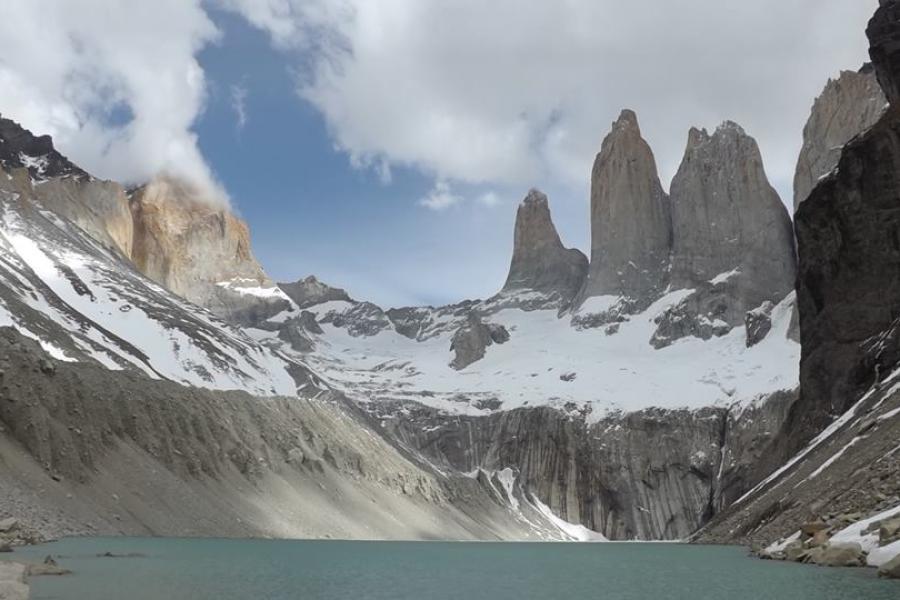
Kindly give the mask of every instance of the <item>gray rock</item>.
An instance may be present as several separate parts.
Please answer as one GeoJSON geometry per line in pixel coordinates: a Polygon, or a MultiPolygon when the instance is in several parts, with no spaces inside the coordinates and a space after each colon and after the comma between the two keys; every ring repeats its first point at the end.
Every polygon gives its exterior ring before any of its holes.
{"type": "Polygon", "coordinates": [[[653,319],[657,327],[649,342],[656,349],[667,347],[679,339],[691,336],[705,340],[726,335],[732,328],[734,323],[740,319],[741,311],[733,300],[735,288],[733,282],[725,281],[714,285],[709,283],[697,285],[697,290],[653,319]]]}
{"type": "Polygon", "coordinates": [[[772,324],[771,319],[771,315],[774,305],[771,301],[766,301],[758,308],[747,312],[745,319],[746,341],[747,347],[751,347],[756,345],[766,337],[771,330],[772,324]]]}
{"type": "Polygon", "coordinates": [[[502,292],[532,291],[559,295],[567,305],[582,287],[588,270],[588,259],[578,249],[565,249],[552,221],[547,198],[542,192],[532,189],[517,210],[513,255],[507,279],[502,292]]]}
{"type": "Polygon", "coordinates": [[[278,287],[302,309],[326,302],[333,301],[340,301],[353,302],[345,290],[329,286],[321,282],[313,275],[293,283],[278,283],[278,287]]]}
{"type": "Polygon", "coordinates": [[[895,579],[900,579],[900,555],[898,555],[880,567],[879,566],[878,573],[879,577],[895,579]]]}
{"type": "Polygon", "coordinates": [[[880,522],[878,529],[879,537],[879,546],[885,546],[894,542],[900,540],[900,517],[895,517],[880,522]]]}
{"type": "Polygon", "coordinates": [[[730,273],[729,282],[733,285],[732,310],[740,315],[732,325],[742,324],[744,313],[769,300],[778,302],[793,290],[796,264],[791,220],[777,193],[768,182],[757,143],[735,123],[725,122],[710,136],[705,130],[691,129],[684,158],[671,186],[671,204],[673,228],[672,283],[673,288],[692,288],[730,273]]]}
{"type": "Polygon", "coordinates": [[[896,107],[900,104],[900,26],[900,2],[896,0],[879,0],[879,7],[869,24],[866,32],[870,42],[870,56],[876,69],[878,80],[889,102],[896,107]]]}
{"type": "Polygon", "coordinates": [[[354,337],[370,337],[394,326],[384,311],[375,304],[367,302],[355,302],[350,309],[340,312],[329,312],[319,322],[329,323],[338,328],[346,328],[349,334],[354,337]]]}
{"type": "Polygon", "coordinates": [[[823,546],[815,548],[809,551],[808,556],[809,561],[819,566],[842,567],[856,567],[865,565],[865,553],[859,543],[830,543],[823,546]]]}
{"type": "Polygon", "coordinates": [[[508,331],[504,327],[493,324],[485,324],[476,312],[470,312],[466,322],[457,331],[452,338],[450,350],[455,354],[449,366],[457,370],[461,370],[483,358],[488,347],[495,343],[500,344],[506,343],[510,338],[508,331]]]}
{"type": "Polygon", "coordinates": [[[804,201],[821,178],[832,171],[837,166],[843,146],[853,138],[874,125],[884,112],[886,100],[871,65],[867,65],[858,72],[844,70],[837,79],[829,80],[822,93],[814,102],[809,119],[803,130],[803,142],[794,177],[794,210],[804,201]]]}
{"type": "Polygon", "coordinates": [[[641,306],[646,306],[662,292],[666,284],[671,238],[671,225],[669,201],[660,183],[653,153],[641,134],[635,113],[626,109],[612,126],[612,131],[604,140],[594,164],[591,182],[591,220],[592,236],[590,269],[581,298],[605,295],[622,295],[639,300],[641,306]]]}
{"type": "Polygon", "coordinates": [[[18,520],[12,517],[4,518],[5,519],[0,520],[0,532],[5,533],[11,532],[18,528],[19,523],[18,520]]]}

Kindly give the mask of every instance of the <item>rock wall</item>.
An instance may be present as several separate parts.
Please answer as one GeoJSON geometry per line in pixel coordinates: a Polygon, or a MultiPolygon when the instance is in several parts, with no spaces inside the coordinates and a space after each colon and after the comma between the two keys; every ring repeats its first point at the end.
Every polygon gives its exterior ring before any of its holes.
{"type": "Polygon", "coordinates": [[[871,65],[866,65],[859,72],[842,71],[837,79],[829,80],[820,96],[814,102],[809,119],[803,130],[803,142],[794,177],[794,211],[806,199],[821,177],[829,173],[837,166],[843,146],[853,138],[875,124],[885,110],[886,99],[871,65]]]}
{"type": "Polygon", "coordinates": [[[673,241],[671,283],[674,288],[695,288],[719,277],[727,278],[733,292],[730,300],[736,318],[727,321],[731,326],[743,322],[743,315],[766,301],[778,302],[793,290],[796,266],[793,235],[790,216],[766,176],[758,146],[736,123],[725,122],[711,136],[704,130],[692,129],[689,134],[685,155],[671,186],[673,241]]]}
{"type": "Polygon", "coordinates": [[[462,471],[514,469],[523,488],[534,494],[568,522],[580,523],[612,539],[684,539],[769,472],[755,466],[797,395],[782,391],[738,415],[725,408],[671,411],[651,409],[625,415],[613,415],[591,424],[583,415],[542,407],[502,412],[483,417],[448,416],[416,404],[400,406],[370,406],[389,434],[428,457],[433,463],[462,471]]]}
{"type": "Polygon", "coordinates": [[[595,296],[620,295],[643,300],[657,295],[665,288],[671,242],[671,223],[669,201],[660,183],[654,156],[648,144],[642,137],[635,113],[626,109],[613,125],[611,133],[604,139],[601,151],[595,159],[591,180],[591,257],[588,277],[581,295],[582,299],[595,296]]]}

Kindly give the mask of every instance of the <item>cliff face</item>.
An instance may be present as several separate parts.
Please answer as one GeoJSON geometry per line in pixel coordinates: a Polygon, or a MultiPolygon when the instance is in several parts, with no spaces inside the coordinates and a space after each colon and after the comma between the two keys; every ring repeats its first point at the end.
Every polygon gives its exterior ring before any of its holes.
{"type": "Polygon", "coordinates": [[[274,314],[287,306],[286,301],[255,259],[251,250],[249,229],[246,224],[228,209],[211,201],[189,183],[166,177],[161,177],[131,193],[130,205],[134,226],[132,261],[143,274],[186,299],[234,321],[241,322],[246,313],[257,311],[260,303],[270,305],[262,310],[265,315],[274,314]]]}
{"type": "Polygon", "coordinates": [[[669,201],[660,183],[653,153],[641,134],[636,115],[626,109],[613,125],[611,133],[604,139],[601,151],[595,160],[591,181],[591,223],[592,235],[590,268],[581,298],[609,295],[620,295],[643,301],[658,295],[665,288],[671,241],[671,226],[669,201]]]}
{"type": "MultiPolygon", "coordinates": [[[[893,97],[891,107],[871,129],[844,147],[837,170],[819,184],[796,213],[796,228],[800,258],[798,284],[802,352],[801,365],[801,404],[805,422],[821,429],[830,415],[845,412],[864,389],[889,372],[900,356],[900,222],[900,98],[893,97]]],[[[896,61],[897,5],[883,6],[870,24],[871,53],[878,76],[891,98],[891,88],[900,77],[900,65],[896,61]]]]}
{"type": "Polygon", "coordinates": [[[842,147],[850,140],[876,123],[885,110],[886,99],[870,64],[858,72],[843,71],[837,79],[829,81],[821,94],[814,102],[810,117],[803,130],[803,143],[794,178],[794,211],[806,199],[821,177],[829,173],[837,166],[842,147]]]}
{"type": "Polygon", "coordinates": [[[612,416],[595,423],[549,408],[518,409],[483,417],[446,416],[418,405],[407,406],[403,414],[389,410],[377,415],[390,433],[427,456],[434,463],[462,471],[514,469],[520,485],[534,493],[557,514],[572,523],[579,523],[612,539],[684,539],[758,480],[753,465],[771,442],[772,434],[795,398],[792,393],[782,393],[738,415],[722,407],[696,411],[648,409],[624,415],[612,416]]]}
{"type": "Polygon", "coordinates": [[[693,288],[719,278],[727,278],[731,284],[731,297],[738,322],[729,321],[730,326],[743,322],[743,314],[766,301],[778,302],[793,289],[795,270],[794,244],[790,218],[778,195],[768,182],[756,142],[734,123],[726,122],[711,135],[704,130],[691,129],[684,158],[671,186],[673,241],[671,282],[674,288],[693,288]]]}
{"type": "Polygon", "coordinates": [[[843,146],[836,169],[817,184],[795,215],[799,262],[797,289],[801,335],[800,394],[763,463],[782,466],[713,522],[703,535],[706,541],[737,540],[767,543],[792,534],[807,522],[821,521],[830,534],[858,520],[900,505],[900,464],[896,459],[900,414],[900,223],[900,98],[897,94],[900,71],[900,1],[884,0],[869,25],[870,55],[881,84],[891,105],[872,127],[843,146]]]}
{"type": "Polygon", "coordinates": [[[588,259],[578,250],[564,247],[552,221],[547,196],[536,190],[531,190],[518,209],[515,227],[513,255],[507,280],[502,292],[533,291],[558,296],[564,304],[568,304],[583,285],[588,269],[588,259]]]}

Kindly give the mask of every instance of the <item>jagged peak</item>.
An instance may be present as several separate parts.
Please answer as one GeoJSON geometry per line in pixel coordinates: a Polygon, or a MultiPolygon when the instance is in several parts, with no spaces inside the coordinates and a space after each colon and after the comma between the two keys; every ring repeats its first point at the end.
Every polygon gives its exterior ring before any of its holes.
{"type": "Polygon", "coordinates": [[[748,149],[751,154],[759,152],[754,138],[747,133],[742,126],[732,120],[724,120],[711,135],[703,128],[692,127],[689,131],[685,155],[691,154],[702,150],[708,146],[716,147],[726,144],[748,149]]]}
{"type": "Polygon", "coordinates": [[[549,206],[549,203],[547,195],[537,188],[531,188],[519,206],[523,207],[528,206],[549,206]]]}
{"type": "Polygon", "coordinates": [[[612,127],[612,133],[633,133],[640,136],[641,134],[638,118],[636,112],[630,109],[623,109],[616,121],[613,122],[612,127]]]}

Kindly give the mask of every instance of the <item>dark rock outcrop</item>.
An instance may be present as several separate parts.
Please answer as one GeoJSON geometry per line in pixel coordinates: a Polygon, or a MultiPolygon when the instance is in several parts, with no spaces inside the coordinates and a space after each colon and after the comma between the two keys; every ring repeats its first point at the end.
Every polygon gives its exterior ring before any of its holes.
{"type": "Polygon", "coordinates": [[[691,288],[727,275],[734,292],[733,297],[735,318],[728,321],[731,326],[742,324],[744,314],[766,301],[780,301],[793,289],[796,265],[790,217],[776,192],[768,182],[757,143],[736,124],[727,121],[710,136],[705,130],[691,129],[684,158],[671,186],[671,204],[673,228],[672,285],[677,288],[691,288]]]}
{"type": "Polygon", "coordinates": [[[340,301],[353,302],[345,290],[329,286],[321,282],[314,276],[310,276],[293,283],[279,283],[278,285],[281,290],[302,309],[318,304],[331,301],[340,301]]]}
{"type": "Polygon", "coordinates": [[[613,125],[611,133],[605,138],[594,164],[591,182],[591,220],[592,236],[590,269],[580,298],[608,295],[622,295],[639,300],[641,305],[647,305],[665,289],[671,243],[671,225],[669,201],[660,183],[653,153],[641,134],[635,113],[626,109],[613,125]]]}
{"type": "Polygon", "coordinates": [[[771,315],[774,305],[770,302],[765,302],[759,307],[747,313],[745,318],[746,344],[748,348],[756,345],[766,337],[770,331],[772,326],[771,315]]]}
{"type": "Polygon", "coordinates": [[[514,247],[510,268],[503,292],[534,291],[558,296],[564,304],[568,304],[583,286],[588,268],[588,259],[578,249],[565,249],[552,221],[547,196],[537,190],[531,190],[518,209],[515,228],[514,247]]]}
{"type": "Polygon", "coordinates": [[[875,66],[878,80],[889,102],[896,108],[900,103],[900,26],[900,3],[896,0],[879,0],[880,7],[876,12],[869,24],[866,32],[870,42],[870,56],[875,66]]]}
{"type": "MultiPolygon", "coordinates": [[[[900,320],[900,106],[894,106],[868,131],[845,146],[836,172],[821,182],[800,207],[795,218],[800,258],[798,284],[802,354],[801,361],[801,411],[794,418],[804,433],[795,439],[799,445],[829,423],[832,415],[843,413],[880,375],[889,373],[900,357],[900,341],[895,333],[900,320]]],[[[875,61],[880,73],[891,66],[875,61]]],[[[882,6],[879,15],[891,9],[882,6]]],[[[879,80],[890,79],[886,73],[879,80]]]]}
{"type": "Polygon", "coordinates": [[[493,344],[504,344],[511,338],[508,332],[503,326],[484,323],[476,312],[470,312],[465,323],[459,328],[452,338],[450,349],[455,355],[449,366],[457,370],[461,370],[483,358],[487,348],[493,344]]]}
{"type": "Polygon", "coordinates": [[[821,178],[831,172],[837,165],[843,146],[853,138],[874,125],[884,112],[886,101],[884,94],[878,83],[873,67],[869,63],[858,72],[842,71],[837,79],[829,80],[822,93],[814,102],[809,119],[803,130],[803,143],[794,177],[794,211],[804,201],[821,178]]]}
{"type": "Polygon", "coordinates": [[[13,120],[0,117],[0,165],[7,171],[17,168],[26,168],[33,179],[44,180],[55,177],[71,176],[80,179],[90,179],[89,175],[56,150],[49,135],[36,136],[13,120]]]}

